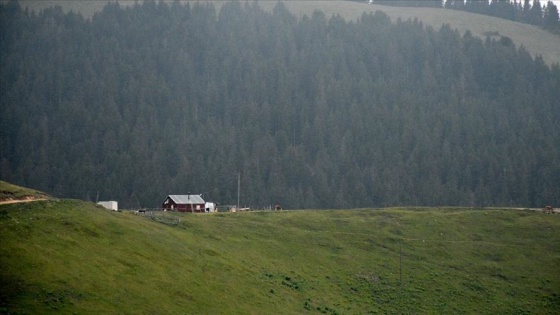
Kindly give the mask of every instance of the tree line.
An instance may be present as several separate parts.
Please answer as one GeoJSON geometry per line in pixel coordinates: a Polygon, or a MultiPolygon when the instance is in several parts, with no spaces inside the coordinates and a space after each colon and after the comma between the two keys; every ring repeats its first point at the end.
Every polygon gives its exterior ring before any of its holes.
{"type": "Polygon", "coordinates": [[[356,21],[347,21],[337,15],[330,17],[319,11],[298,19],[279,2],[270,13],[254,3],[229,2],[217,9],[212,3],[187,4],[146,1],[128,7],[111,2],[90,19],[53,7],[37,13],[24,10],[15,2],[0,5],[0,178],[62,197],[118,200],[122,207],[157,207],[168,194],[202,193],[205,199],[223,204],[237,203],[237,175],[241,176],[241,204],[256,208],[279,203],[285,208],[347,208],[403,205],[534,206],[560,203],[560,128],[560,68],[556,65],[549,66],[506,38],[479,39],[467,31],[464,35],[444,24],[438,31],[415,20],[393,22],[383,12],[364,14],[356,21]]]}
{"type": "Polygon", "coordinates": [[[530,24],[541,27],[554,33],[560,34],[560,21],[558,9],[552,1],[547,1],[544,5],[538,0],[520,0],[448,0],[443,1],[425,0],[376,0],[375,3],[384,5],[399,6],[430,7],[444,7],[449,9],[460,10],[497,17],[514,21],[530,24]]]}

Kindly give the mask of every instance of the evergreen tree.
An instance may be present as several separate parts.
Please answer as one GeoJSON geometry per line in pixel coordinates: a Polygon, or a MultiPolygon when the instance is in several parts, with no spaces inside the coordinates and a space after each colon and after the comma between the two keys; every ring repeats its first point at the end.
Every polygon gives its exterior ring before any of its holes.
{"type": "Polygon", "coordinates": [[[543,26],[544,28],[553,31],[560,31],[560,20],[559,13],[557,8],[552,1],[548,1],[545,10],[544,9],[543,26]]]}
{"type": "Polygon", "coordinates": [[[543,25],[543,10],[539,0],[534,0],[531,8],[529,12],[529,23],[534,25],[541,26],[543,25]]]}

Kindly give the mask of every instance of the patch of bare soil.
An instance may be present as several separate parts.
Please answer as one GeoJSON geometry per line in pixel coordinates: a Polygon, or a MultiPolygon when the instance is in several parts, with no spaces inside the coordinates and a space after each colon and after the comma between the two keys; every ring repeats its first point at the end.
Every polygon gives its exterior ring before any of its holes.
{"type": "Polygon", "coordinates": [[[47,198],[42,197],[30,196],[26,196],[19,199],[13,199],[7,198],[9,199],[0,200],[0,205],[3,204],[23,203],[28,202],[38,201],[43,200],[47,200],[47,198]]]}

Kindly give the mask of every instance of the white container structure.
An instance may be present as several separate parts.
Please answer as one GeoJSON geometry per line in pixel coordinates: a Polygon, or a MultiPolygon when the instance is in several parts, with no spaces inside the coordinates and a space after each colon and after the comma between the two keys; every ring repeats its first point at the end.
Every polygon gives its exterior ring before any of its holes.
{"type": "Polygon", "coordinates": [[[97,203],[97,204],[102,206],[107,209],[117,211],[118,209],[118,202],[116,201],[101,201],[97,203]]]}

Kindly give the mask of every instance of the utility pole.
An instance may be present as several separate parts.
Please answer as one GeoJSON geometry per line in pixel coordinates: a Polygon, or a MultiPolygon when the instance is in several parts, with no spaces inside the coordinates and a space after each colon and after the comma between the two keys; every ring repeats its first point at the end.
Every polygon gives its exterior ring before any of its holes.
{"type": "Polygon", "coordinates": [[[238,184],[237,191],[238,189],[237,198],[237,209],[239,212],[240,204],[240,172],[238,172],[238,184]]]}

